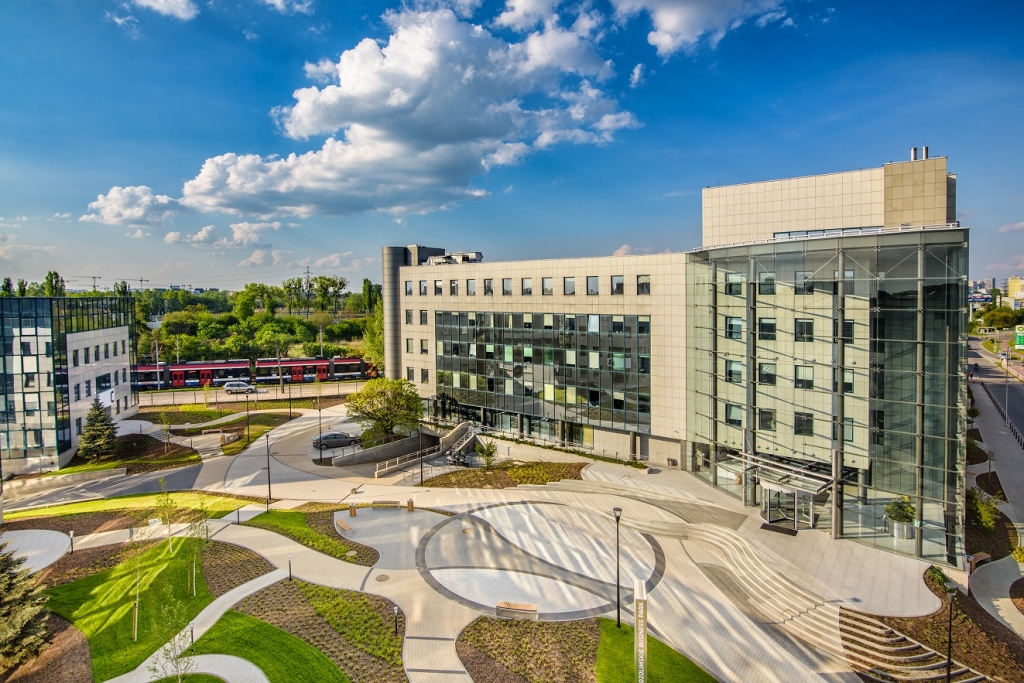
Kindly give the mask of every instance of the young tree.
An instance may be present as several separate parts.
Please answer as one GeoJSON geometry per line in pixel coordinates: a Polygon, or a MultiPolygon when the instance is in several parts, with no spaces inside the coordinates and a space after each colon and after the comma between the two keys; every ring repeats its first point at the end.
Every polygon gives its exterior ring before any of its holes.
{"type": "Polygon", "coordinates": [[[171,433],[170,419],[167,412],[160,412],[161,427],[165,449],[165,454],[169,452],[170,439],[171,433]]]}
{"type": "Polygon", "coordinates": [[[14,285],[12,279],[9,277],[4,277],[3,279],[2,286],[0,286],[0,296],[5,297],[14,297],[14,285]]]}
{"type": "Polygon", "coordinates": [[[166,483],[164,478],[160,477],[158,481],[161,491],[156,500],[155,510],[157,515],[166,527],[169,550],[173,553],[173,546],[171,534],[171,528],[176,508],[172,498],[166,487],[166,483]]]}
{"type": "Polygon", "coordinates": [[[364,358],[380,372],[384,370],[384,346],[383,313],[383,301],[379,298],[373,311],[372,317],[368,320],[363,334],[364,344],[364,358]]]}
{"type": "Polygon", "coordinates": [[[27,296],[29,284],[26,280],[20,278],[17,282],[17,297],[23,297],[27,296]]]}
{"type": "Polygon", "coordinates": [[[55,271],[49,271],[46,275],[43,283],[44,291],[44,296],[51,297],[61,297],[65,296],[65,280],[55,271]]]}
{"type": "Polygon", "coordinates": [[[478,442],[475,446],[475,451],[480,455],[484,462],[486,470],[490,470],[496,456],[497,446],[495,441],[492,440],[484,443],[478,442]]]}
{"type": "Polygon", "coordinates": [[[86,421],[79,439],[78,454],[84,458],[96,460],[105,455],[113,453],[116,445],[117,428],[113,420],[97,398],[93,403],[86,417],[86,421]]]}
{"type": "Polygon", "coordinates": [[[417,427],[423,413],[423,405],[414,385],[404,379],[393,380],[380,378],[367,381],[361,390],[349,396],[346,402],[347,414],[367,430],[368,438],[377,438],[390,436],[398,432],[407,432],[417,427]]]}
{"type": "Polygon", "coordinates": [[[123,281],[116,282],[114,286],[113,292],[115,296],[123,297],[130,295],[130,288],[126,281],[122,280],[123,281]]]}
{"type": "Polygon", "coordinates": [[[25,557],[15,557],[13,549],[8,550],[0,534],[0,676],[37,654],[45,644],[46,628],[46,612],[44,608],[46,597],[27,569],[23,568],[25,557]]]}
{"type": "Polygon", "coordinates": [[[194,598],[197,594],[197,574],[201,569],[201,554],[203,547],[210,541],[210,533],[207,521],[210,517],[209,510],[204,500],[201,500],[197,513],[197,519],[190,523],[186,531],[186,537],[189,543],[192,557],[192,565],[190,581],[190,592],[194,598]]]}

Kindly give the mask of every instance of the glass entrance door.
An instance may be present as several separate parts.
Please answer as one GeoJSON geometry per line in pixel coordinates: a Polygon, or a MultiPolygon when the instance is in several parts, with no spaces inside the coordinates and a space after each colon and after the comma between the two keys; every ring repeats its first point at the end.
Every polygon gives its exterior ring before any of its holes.
{"type": "Polygon", "coordinates": [[[772,489],[762,489],[762,518],[770,524],[793,525],[795,517],[795,497],[793,493],[772,489]]]}

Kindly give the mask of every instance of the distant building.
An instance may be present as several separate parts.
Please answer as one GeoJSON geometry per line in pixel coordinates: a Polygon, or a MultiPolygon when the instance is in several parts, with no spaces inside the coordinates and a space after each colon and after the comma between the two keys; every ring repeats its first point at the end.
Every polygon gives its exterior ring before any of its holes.
{"type": "Polygon", "coordinates": [[[134,364],[134,306],[131,297],[36,298],[32,297],[0,297],[0,339],[3,345],[3,401],[0,412],[0,453],[4,475],[53,471],[67,464],[75,453],[88,410],[97,399],[117,421],[138,412],[138,394],[132,387],[132,368],[134,364]]]}
{"type": "Polygon", "coordinates": [[[1004,293],[1005,297],[1011,301],[1014,301],[1024,299],[1024,279],[1017,275],[1007,278],[1006,289],[1004,293]]]}

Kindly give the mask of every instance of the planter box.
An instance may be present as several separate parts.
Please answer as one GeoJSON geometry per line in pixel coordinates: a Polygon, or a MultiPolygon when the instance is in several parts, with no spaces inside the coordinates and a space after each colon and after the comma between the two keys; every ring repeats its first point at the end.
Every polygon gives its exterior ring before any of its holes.
{"type": "Polygon", "coordinates": [[[888,524],[890,533],[897,539],[915,539],[916,530],[912,522],[899,522],[889,519],[888,524]]]}

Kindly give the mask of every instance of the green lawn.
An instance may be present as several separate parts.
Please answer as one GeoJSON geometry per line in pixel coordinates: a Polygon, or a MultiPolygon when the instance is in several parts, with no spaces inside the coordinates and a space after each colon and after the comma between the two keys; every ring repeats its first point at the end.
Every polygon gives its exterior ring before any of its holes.
{"type": "Polygon", "coordinates": [[[227,611],[215,625],[196,642],[193,650],[195,654],[224,654],[237,656],[252,662],[264,672],[272,683],[349,683],[349,678],[323,653],[296,637],[263,621],[235,611],[227,611]]]}
{"type": "MultiPolygon", "coordinates": [[[[155,508],[159,494],[139,494],[133,495],[79,502],[37,509],[9,512],[5,512],[4,519],[12,521],[18,519],[46,516],[65,515],[114,510],[143,509],[155,508]]],[[[171,497],[175,506],[181,508],[198,508],[203,500],[213,518],[219,518],[250,502],[230,497],[208,495],[192,492],[171,492],[171,497]]]]}
{"type": "Polygon", "coordinates": [[[199,409],[192,409],[185,411],[180,410],[181,406],[159,406],[150,409],[140,410],[135,419],[144,420],[159,425],[166,423],[170,425],[191,424],[200,424],[229,415],[235,411],[229,410],[199,409]]]}
{"type": "Polygon", "coordinates": [[[350,548],[334,539],[320,533],[309,526],[306,519],[306,513],[293,510],[272,510],[257,516],[242,524],[271,531],[285,536],[307,547],[335,558],[350,562],[355,558],[348,558],[345,554],[350,548]]]}
{"type": "Polygon", "coordinates": [[[134,669],[179,631],[213,599],[206,586],[201,571],[197,575],[197,594],[195,598],[186,595],[186,581],[191,569],[189,545],[179,540],[171,553],[167,543],[162,543],[144,554],[142,566],[138,641],[132,641],[132,629],[135,574],[131,561],[94,575],[49,590],[48,608],[72,623],[88,637],[90,645],[94,681],[104,681],[134,669]],[[181,609],[177,619],[170,619],[163,606],[168,603],[168,596],[180,601],[181,609]]]}
{"type": "MultiPolygon", "coordinates": [[[[289,418],[287,412],[283,413],[256,413],[250,415],[249,425],[261,425],[278,426],[287,422],[293,418],[289,418]]],[[[243,412],[242,414],[238,414],[229,421],[218,423],[214,428],[218,429],[223,428],[244,426],[247,418],[243,412]]],[[[174,430],[175,435],[192,436],[201,434],[203,430],[210,428],[198,427],[174,430]]],[[[294,413],[292,417],[299,417],[299,414],[294,413]]]]}
{"type": "Polygon", "coordinates": [[[164,457],[131,458],[103,460],[74,465],[43,475],[49,477],[88,472],[103,471],[123,467],[127,468],[130,474],[133,467],[140,467],[152,469],[168,469],[195,465],[201,463],[201,458],[197,452],[192,451],[182,454],[181,452],[168,454],[164,457]]]}
{"type": "MultiPolygon", "coordinates": [[[[598,683],[617,683],[634,680],[634,631],[632,626],[623,623],[621,629],[616,628],[614,620],[600,618],[601,635],[597,658],[596,673],[598,683]]],[[[682,655],[650,635],[648,641],[648,680],[652,683],[715,683],[715,679],[695,664],[682,655]]]]}
{"type": "Polygon", "coordinates": [[[335,589],[300,581],[300,586],[312,606],[347,642],[365,652],[399,667],[402,665],[402,636],[394,633],[393,620],[384,620],[365,594],[353,591],[340,592],[335,589]]]}

